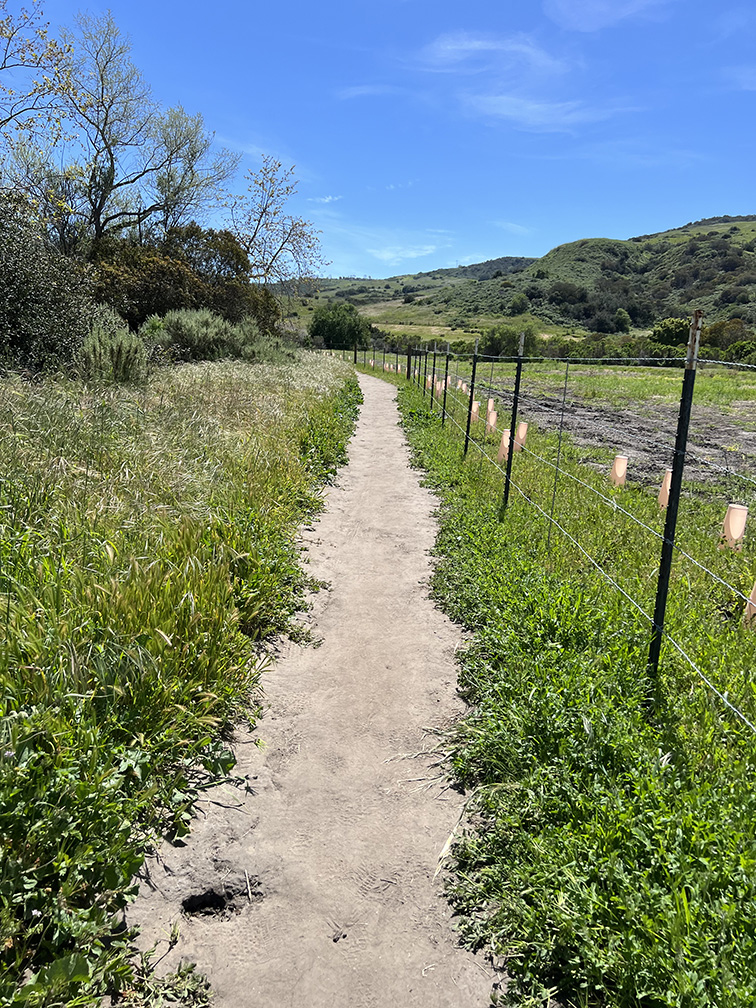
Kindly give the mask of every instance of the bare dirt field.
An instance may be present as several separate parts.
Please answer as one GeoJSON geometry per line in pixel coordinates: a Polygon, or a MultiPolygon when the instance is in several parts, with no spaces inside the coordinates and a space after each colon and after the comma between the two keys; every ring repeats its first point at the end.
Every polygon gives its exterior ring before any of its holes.
{"type": "Polygon", "coordinates": [[[311,573],[331,586],[314,597],[309,626],[320,647],[288,646],[265,678],[267,712],[254,734],[239,737],[236,772],[248,779],[248,790],[225,787],[210,792],[185,846],[164,845],[148,865],[128,922],[141,926],[143,948],[166,938],[177,921],[181,937],[160,968],[175,968],[180,958],[195,961],[211,982],[220,1008],[485,1008],[495,976],[487,963],[457,947],[449,908],[441,894],[441,878],[434,879],[439,857],[462,809],[463,796],[450,788],[436,752],[440,731],[459,715],[454,657],[460,633],[427,599],[428,553],[434,541],[433,498],[410,467],[390,384],[361,375],[365,402],[345,467],[317,525],[305,533],[311,573]]]}
{"type": "MultiPolygon", "coordinates": [[[[599,401],[581,401],[574,397],[566,403],[563,416],[561,396],[538,390],[524,395],[519,406],[520,418],[535,422],[543,431],[556,431],[562,423],[574,442],[585,447],[598,446],[628,455],[633,480],[657,486],[662,470],[672,464],[678,414],[678,406],[649,401],[622,407],[599,401]]],[[[693,403],[685,473],[685,480],[702,483],[727,481],[730,472],[756,479],[756,435],[753,430],[754,418],[754,401],[734,402],[726,412],[713,406],[693,403]]],[[[506,404],[511,403],[511,391],[502,383],[481,383],[478,395],[499,395],[506,404]]],[[[743,492],[752,492],[740,483],[743,492]]],[[[589,454],[583,461],[591,462],[589,454]]]]}

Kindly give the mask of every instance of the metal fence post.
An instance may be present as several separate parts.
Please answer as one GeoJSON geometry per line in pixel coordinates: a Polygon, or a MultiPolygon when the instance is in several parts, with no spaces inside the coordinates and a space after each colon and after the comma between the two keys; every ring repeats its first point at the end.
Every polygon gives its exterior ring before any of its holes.
{"type": "Polygon", "coordinates": [[[433,411],[434,395],[436,390],[435,385],[436,377],[436,352],[435,345],[434,343],[433,359],[430,392],[430,407],[433,411]]]}
{"type": "Polygon", "coordinates": [[[427,365],[428,353],[426,349],[423,353],[424,364],[423,365],[423,373],[422,380],[423,396],[425,397],[427,390],[427,365]]]}
{"type": "Polygon", "coordinates": [[[703,316],[702,311],[695,311],[690,327],[678,419],[671,479],[664,531],[648,660],[648,671],[656,690],[658,687],[658,671],[668,595],[685,459],[703,316]]]}
{"type": "Polygon", "coordinates": [[[447,396],[449,364],[450,356],[448,350],[448,343],[447,345],[447,352],[445,357],[444,387],[442,409],[442,428],[445,424],[447,396]]]}
{"type": "Polygon", "coordinates": [[[472,363],[471,382],[468,406],[466,429],[463,453],[463,456],[466,456],[469,444],[473,402],[474,398],[476,370],[477,368],[477,360],[478,340],[476,340],[472,363]]]}
{"type": "Polygon", "coordinates": [[[408,381],[412,381],[412,353],[410,348],[408,346],[406,357],[406,377],[408,381]]]}
{"type": "Polygon", "coordinates": [[[511,480],[511,473],[515,442],[518,406],[525,338],[525,333],[521,332],[520,337],[518,351],[510,426],[510,433],[503,495],[499,513],[500,521],[508,505],[511,480]]]}
{"type": "Polygon", "coordinates": [[[353,362],[356,367],[357,364],[357,358],[358,350],[357,341],[355,341],[353,351],[353,362]]]}

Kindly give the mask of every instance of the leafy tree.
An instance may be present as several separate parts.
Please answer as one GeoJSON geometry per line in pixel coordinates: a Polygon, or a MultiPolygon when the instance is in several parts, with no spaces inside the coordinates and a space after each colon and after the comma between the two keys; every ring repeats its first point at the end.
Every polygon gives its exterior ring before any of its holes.
{"type": "MultiPolygon", "coordinates": [[[[229,321],[236,322],[248,315],[258,316],[263,305],[259,290],[248,280],[252,269],[247,255],[232,232],[226,229],[205,229],[192,220],[188,225],[171,228],[159,246],[163,253],[186,264],[196,278],[195,293],[196,307],[206,307],[229,321]]],[[[264,332],[271,331],[276,328],[279,312],[274,303],[274,318],[268,321],[262,315],[258,320],[264,332]]]]}
{"type": "Polygon", "coordinates": [[[708,344],[722,348],[726,348],[735,343],[749,340],[753,338],[752,332],[743,320],[739,318],[729,318],[705,327],[702,336],[708,344]]]}
{"type": "Polygon", "coordinates": [[[521,332],[525,331],[525,355],[531,355],[537,351],[538,340],[531,325],[525,328],[512,326],[500,325],[487,330],[479,342],[479,353],[488,356],[515,356],[518,352],[521,332]]]}
{"type": "Polygon", "coordinates": [[[340,302],[320,305],[316,308],[308,326],[309,335],[314,343],[326,347],[337,347],[352,346],[356,343],[359,348],[368,347],[371,328],[366,318],[360,315],[353,304],[340,302]]]}
{"type": "Polygon", "coordinates": [[[659,321],[652,327],[651,338],[658,343],[668,346],[676,346],[687,343],[690,328],[690,324],[689,320],[682,318],[666,318],[659,321]]]}
{"type": "Polygon", "coordinates": [[[619,308],[615,313],[613,321],[616,332],[625,333],[629,333],[631,326],[631,317],[627,310],[623,308],[619,308]]]}
{"type": "Polygon", "coordinates": [[[750,363],[756,363],[756,340],[742,340],[731,344],[728,348],[728,357],[735,361],[750,363]]]}
{"type": "Polygon", "coordinates": [[[100,244],[93,266],[95,292],[98,300],[112,307],[133,328],[137,328],[152,314],[162,315],[171,310],[197,307],[202,303],[201,283],[184,261],[164,255],[160,250],[125,241],[113,240],[100,244]]]}
{"type": "Polygon", "coordinates": [[[7,0],[0,0],[0,131],[8,140],[18,128],[28,133],[52,126],[56,133],[62,96],[70,89],[70,80],[64,58],[66,54],[65,48],[49,37],[48,27],[42,20],[40,1],[36,0],[15,15],[9,12],[7,0]]]}
{"type": "Polygon", "coordinates": [[[530,302],[527,296],[524,293],[520,292],[514,295],[509,305],[509,315],[519,315],[528,311],[530,307],[530,302]]]}

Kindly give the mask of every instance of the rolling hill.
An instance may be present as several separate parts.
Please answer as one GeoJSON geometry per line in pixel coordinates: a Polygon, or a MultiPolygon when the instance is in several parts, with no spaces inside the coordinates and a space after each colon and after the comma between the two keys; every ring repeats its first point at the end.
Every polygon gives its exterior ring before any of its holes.
{"type": "Polygon", "coordinates": [[[636,330],[649,329],[659,318],[689,315],[693,308],[702,308],[708,323],[733,317],[756,324],[756,215],[710,217],[667,231],[620,240],[591,237],[558,246],[539,259],[505,257],[475,264],[377,280],[348,278],[320,280],[318,294],[304,305],[304,318],[317,301],[343,298],[353,303],[378,326],[392,332],[411,331],[420,338],[454,338],[474,334],[503,320],[530,321],[554,334],[590,332],[615,333],[628,325],[620,310],[628,313],[630,326],[636,330]]]}

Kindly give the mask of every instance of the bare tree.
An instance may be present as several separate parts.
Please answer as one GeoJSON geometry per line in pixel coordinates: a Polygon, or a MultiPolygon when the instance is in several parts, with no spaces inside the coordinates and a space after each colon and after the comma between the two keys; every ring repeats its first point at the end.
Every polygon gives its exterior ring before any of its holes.
{"type": "Polygon", "coordinates": [[[233,233],[247,254],[251,264],[251,279],[268,284],[276,284],[285,287],[311,280],[325,266],[317,231],[310,222],[287,213],[287,203],[297,190],[293,167],[284,170],[282,163],[271,156],[264,154],[262,168],[257,172],[246,173],[250,184],[246,195],[234,199],[230,207],[233,233]]]}
{"type": "Polygon", "coordinates": [[[57,150],[60,166],[37,150],[34,157],[29,157],[29,143],[18,145],[13,157],[13,182],[45,215],[51,232],[65,252],[76,251],[84,240],[98,241],[108,234],[119,234],[131,228],[156,227],[165,229],[188,221],[222,199],[222,188],[235,172],[240,158],[227,151],[214,152],[212,134],[205,130],[201,115],[189,116],[180,106],[164,112],[154,99],[148,85],[130,58],[130,44],[109,13],[100,17],[80,13],[75,31],[61,34],[66,50],[63,62],[71,85],[64,97],[67,118],[77,137],[57,150]]]}

